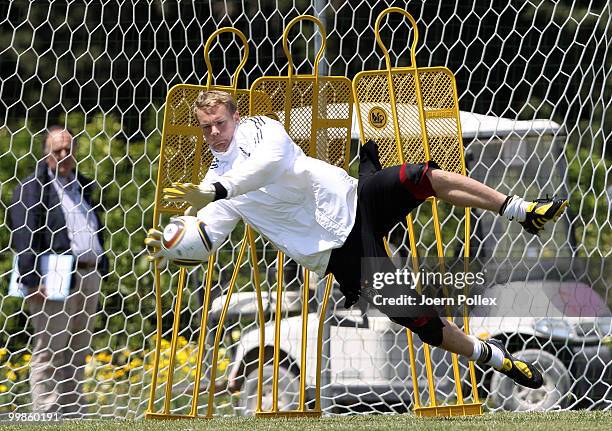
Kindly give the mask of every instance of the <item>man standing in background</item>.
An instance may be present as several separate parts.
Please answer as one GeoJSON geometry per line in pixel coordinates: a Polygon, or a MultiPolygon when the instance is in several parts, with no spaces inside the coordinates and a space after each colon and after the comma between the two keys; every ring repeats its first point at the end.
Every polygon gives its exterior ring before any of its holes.
{"type": "Polygon", "coordinates": [[[108,261],[103,251],[102,225],[91,199],[96,184],[75,171],[76,161],[73,155],[76,147],[73,133],[61,126],[52,126],[47,131],[43,139],[44,158],[37,164],[36,172],[23,180],[14,188],[9,214],[9,224],[12,231],[11,247],[17,254],[21,285],[26,287],[28,294],[25,299],[34,331],[30,375],[30,383],[34,412],[58,412],[67,417],[79,417],[86,413],[87,406],[82,392],[86,356],[90,353],[94,320],[97,309],[101,279],[108,271],[108,261]],[[63,300],[52,299],[46,296],[51,287],[41,284],[41,259],[46,255],[74,255],[74,267],[70,292],[63,300]]]}

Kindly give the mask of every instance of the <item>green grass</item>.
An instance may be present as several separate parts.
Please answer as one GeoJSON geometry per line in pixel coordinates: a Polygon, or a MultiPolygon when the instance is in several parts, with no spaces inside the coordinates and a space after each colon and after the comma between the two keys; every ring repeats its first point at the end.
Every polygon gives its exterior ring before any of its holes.
{"type": "Polygon", "coordinates": [[[455,418],[416,418],[410,415],[371,415],[367,416],[333,417],[318,419],[217,418],[211,420],[163,420],[113,421],[104,420],[88,421],[83,420],[67,421],[56,424],[27,424],[5,423],[0,426],[3,430],[52,430],[112,431],[114,430],[129,431],[133,430],[162,431],[212,430],[217,431],[262,431],[266,430],[295,431],[299,430],[318,431],[357,431],[396,430],[400,431],[427,430],[436,431],[473,430],[489,430],[493,431],[516,430],[532,431],[543,430],[567,431],[586,430],[612,430],[612,412],[600,412],[575,411],[573,412],[538,413],[488,413],[481,417],[455,418]]]}

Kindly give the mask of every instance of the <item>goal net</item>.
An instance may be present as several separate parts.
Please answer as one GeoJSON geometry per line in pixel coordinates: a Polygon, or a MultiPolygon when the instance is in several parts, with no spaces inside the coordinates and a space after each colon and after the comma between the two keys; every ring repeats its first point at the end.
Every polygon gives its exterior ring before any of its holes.
{"type": "MultiPolygon", "coordinates": [[[[43,157],[43,137],[48,126],[59,125],[75,132],[77,172],[92,180],[109,269],[95,295],[96,307],[90,314],[92,336],[84,363],[82,413],[95,417],[141,418],[147,408],[156,335],[162,338],[161,368],[168,367],[175,291],[164,289],[162,334],[156,334],[154,282],[142,243],[152,222],[165,96],[175,84],[205,85],[207,76],[202,47],[209,35],[222,26],[235,27],[248,37],[250,52],[237,88],[249,88],[259,77],[287,75],[287,62],[280,39],[288,22],[300,14],[312,14],[322,20],[328,37],[318,74],[353,77],[361,71],[385,69],[384,58],[375,41],[374,20],[386,7],[397,6],[409,11],[418,23],[420,38],[416,54],[417,66],[446,66],[456,75],[467,174],[503,192],[533,199],[547,195],[569,196],[570,208],[557,224],[538,239],[488,213],[472,211],[470,252],[489,275],[490,291],[511,292],[514,307],[509,314],[486,318],[476,312],[470,323],[473,335],[500,338],[513,352],[537,363],[548,380],[541,390],[524,393],[498,375],[477,366],[479,389],[490,410],[526,410],[588,408],[612,409],[610,253],[612,246],[611,140],[610,5],[605,1],[517,1],[474,6],[435,2],[302,1],[252,2],[103,2],[75,0],[67,2],[1,2],[0,7],[0,412],[33,410],[31,382],[36,337],[29,300],[9,295],[15,250],[9,215],[16,202],[13,190],[25,183],[43,157]],[[545,318],[520,302],[527,297],[554,304],[567,286],[596,305],[600,313],[566,313],[545,318]],[[563,283],[548,283],[545,276],[552,271],[563,274],[563,283]]],[[[334,290],[326,318],[322,383],[322,408],[325,414],[409,411],[412,395],[406,332],[373,310],[342,309],[343,297],[334,290]]],[[[215,415],[252,414],[256,397],[258,329],[249,259],[244,259],[223,331],[223,345],[217,361],[215,415]]],[[[189,271],[183,302],[171,402],[174,413],[190,411],[203,300],[205,267],[189,271]]],[[[288,258],[284,261],[283,334],[279,400],[286,408],[298,402],[302,269],[288,258]]],[[[245,228],[240,225],[218,251],[208,327],[214,333],[245,228]]],[[[400,17],[391,15],[382,22],[380,34],[395,66],[410,65],[411,26],[400,17]]],[[[322,40],[311,24],[300,24],[291,33],[290,44],[297,73],[310,73],[322,40]]],[[[215,84],[228,84],[241,59],[241,42],[226,34],[210,50],[215,84]]],[[[275,310],[276,250],[260,236],[256,240],[267,322],[272,325],[275,310]]],[[[439,204],[447,256],[460,256],[463,244],[463,211],[439,204]]],[[[453,395],[450,357],[433,348],[435,392],[423,396],[447,402],[453,395]]],[[[423,255],[437,255],[431,217],[424,208],[413,215],[417,246],[423,255]]],[[[400,224],[388,236],[396,263],[406,266],[410,247],[405,224],[400,224]]],[[[310,280],[312,319],[316,318],[325,281],[310,280]]],[[[355,124],[351,139],[349,173],[357,174],[358,128],[355,124]]],[[[212,338],[206,342],[201,390],[207,392],[212,338]]],[[[178,271],[173,266],[163,273],[163,286],[176,285],[178,271]]],[[[312,369],[307,374],[306,398],[312,399],[315,377],[312,369]]],[[[51,393],[64,385],[57,373],[46,381],[51,393]]],[[[264,387],[271,385],[271,368],[264,368],[264,387]]],[[[428,387],[424,371],[415,384],[428,387]]],[[[424,363],[417,336],[417,362],[424,363]]],[[[66,350],[71,360],[83,353],[66,350]]],[[[202,396],[199,409],[206,410],[206,397],[202,396]]]]}

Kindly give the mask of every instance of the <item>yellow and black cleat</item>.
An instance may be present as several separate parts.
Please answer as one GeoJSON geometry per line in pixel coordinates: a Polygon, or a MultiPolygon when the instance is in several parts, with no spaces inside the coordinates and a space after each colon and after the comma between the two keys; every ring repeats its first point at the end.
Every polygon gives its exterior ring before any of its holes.
{"type": "Polygon", "coordinates": [[[530,203],[527,208],[525,221],[520,222],[527,232],[537,235],[542,230],[547,222],[557,220],[561,215],[569,203],[567,199],[551,198],[542,198],[530,203]]]}
{"type": "Polygon", "coordinates": [[[533,364],[516,358],[509,353],[505,346],[501,341],[494,339],[487,340],[487,342],[501,349],[504,353],[504,358],[502,366],[498,371],[512,379],[517,384],[533,389],[537,389],[543,386],[543,378],[541,373],[533,364]]]}

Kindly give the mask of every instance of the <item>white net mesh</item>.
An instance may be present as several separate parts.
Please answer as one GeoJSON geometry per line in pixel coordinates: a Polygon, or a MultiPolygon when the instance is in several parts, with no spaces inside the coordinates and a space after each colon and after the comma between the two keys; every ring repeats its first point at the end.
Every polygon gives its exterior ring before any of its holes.
{"type": "MultiPolygon", "coordinates": [[[[373,24],[377,14],[390,5],[407,9],[418,21],[421,37],[417,52],[418,66],[447,66],[456,74],[469,175],[501,191],[535,198],[547,194],[569,195],[572,207],[549,235],[540,239],[526,236],[489,214],[474,212],[472,249],[487,262],[516,256],[539,257],[572,256],[599,258],[600,268],[575,278],[594,290],[607,308],[610,304],[610,265],[605,265],[612,246],[610,162],[610,5],[607,1],[583,2],[511,1],[499,6],[459,6],[438,2],[314,2],[294,1],[260,2],[74,2],[1,2],[0,10],[0,411],[32,411],[31,366],[36,324],[25,300],[7,295],[13,260],[9,214],[15,187],[24,184],[42,156],[43,130],[56,123],[73,129],[77,142],[77,171],[94,181],[110,268],[99,289],[96,312],[87,313],[92,327],[91,351],[68,344],[63,349],[73,363],[85,351],[83,399],[63,401],[82,405],[80,412],[99,417],[141,417],[145,411],[150,387],[155,311],[152,277],[141,244],[151,223],[164,98],[170,87],[179,83],[205,84],[202,43],[217,27],[235,26],[248,36],[251,52],[238,88],[248,88],[258,77],[285,74],[287,62],[280,45],[283,28],[294,16],[309,12],[323,21],[329,38],[320,73],[352,77],[361,70],[384,68],[383,58],[374,41],[373,24]]],[[[491,409],[519,409],[612,408],[611,319],[540,319],[524,318],[472,319],[472,333],[502,338],[512,350],[537,363],[546,372],[546,384],[541,391],[524,392],[487,370],[478,381],[491,409]]],[[[329,319],[323,374],[322,406],[327,414],[408,410],[412,397],[405,332],[377,313],[343,309],[341,295],[334,293],[329,319]]],[[[245,259],[238,284],[239,294],[226,322],[216,396],[217,414],[249,413],[254,407],[257,334],[249,265],[245,259]]],[[[171,411],[188,412],[201,314],[203,270],[192,271],[184,299],[171,411]]],[[[282,324],[281,403],[289,407],[297,400],[300,329],[300,270],[287,259],[285,269],[287,312],[282,324]]],[[[408,65],[409,27],[396,16],[384,21],[380,35],[390,49],[394,65],[408,65]]],[[[310,73],[317,46],[310,23],[297,27],[291,49],[298,72],[310,73]]],[[[217,83],[227,84],[240,60],[238,45],[224,39],[210,52],[217,83]]],[[[240,226],[219,252],[213,297],[220,297],[228,283],[243,232],[240,226]]],[[[449,357],[434,349],[436,397],[441,401],[453,396],[449,357]]],[[[257,241],[264,292],[274,292],[276,251],[260,237],[257,241]]],[[[443,227],[449,250],[461,249],[461,212],[442,207],[443,227]]],[[[435,256],[432,224],[425,210],[415,216],[419,248],[435,256]]],[[[174,291],[164,291],[163,346],[168,349],[174,291]]],[[[408,241],[404,227],[398,226],[390,236],[400,259],[405,259],[408,241]]],[[[525,266],[511,260],[513,280],[525,280],[525,266]]],[[[59,372],[48,381],[51,392],[65,386],[59,372]]],[[[209,327],[216,328],[220,302],[214,302],[209,327]]],[[[313,314],[317,308],[322,284],[311,292],[313,314]]],[[[350,172],[355,173],[357,142],[352,142],[350,172]]],[[[315,369],[308,371],[307,394],[311,400],[315,369]]],[[[164,286],[176,285],[176,274],[164,273],[164,286]]],[[[535,295],[538,283],[519,287],[535,295]]],[[[270,321],[274,307],[274,294],[265,317],[270,321]]],[[[271,367],[265,367],[266,387],[271,383],[271,367]]],[[[271,323],[266,329],[269,344],[273,340],[271,323]]],[[[315,346],[316,332],[311,332],[308,346],[315,346]]],[[[426,386],[424,374],[419,377],[419,386],[426,386]]],[[[316,329],[315,313],[308,328],[316,329]]]]}

